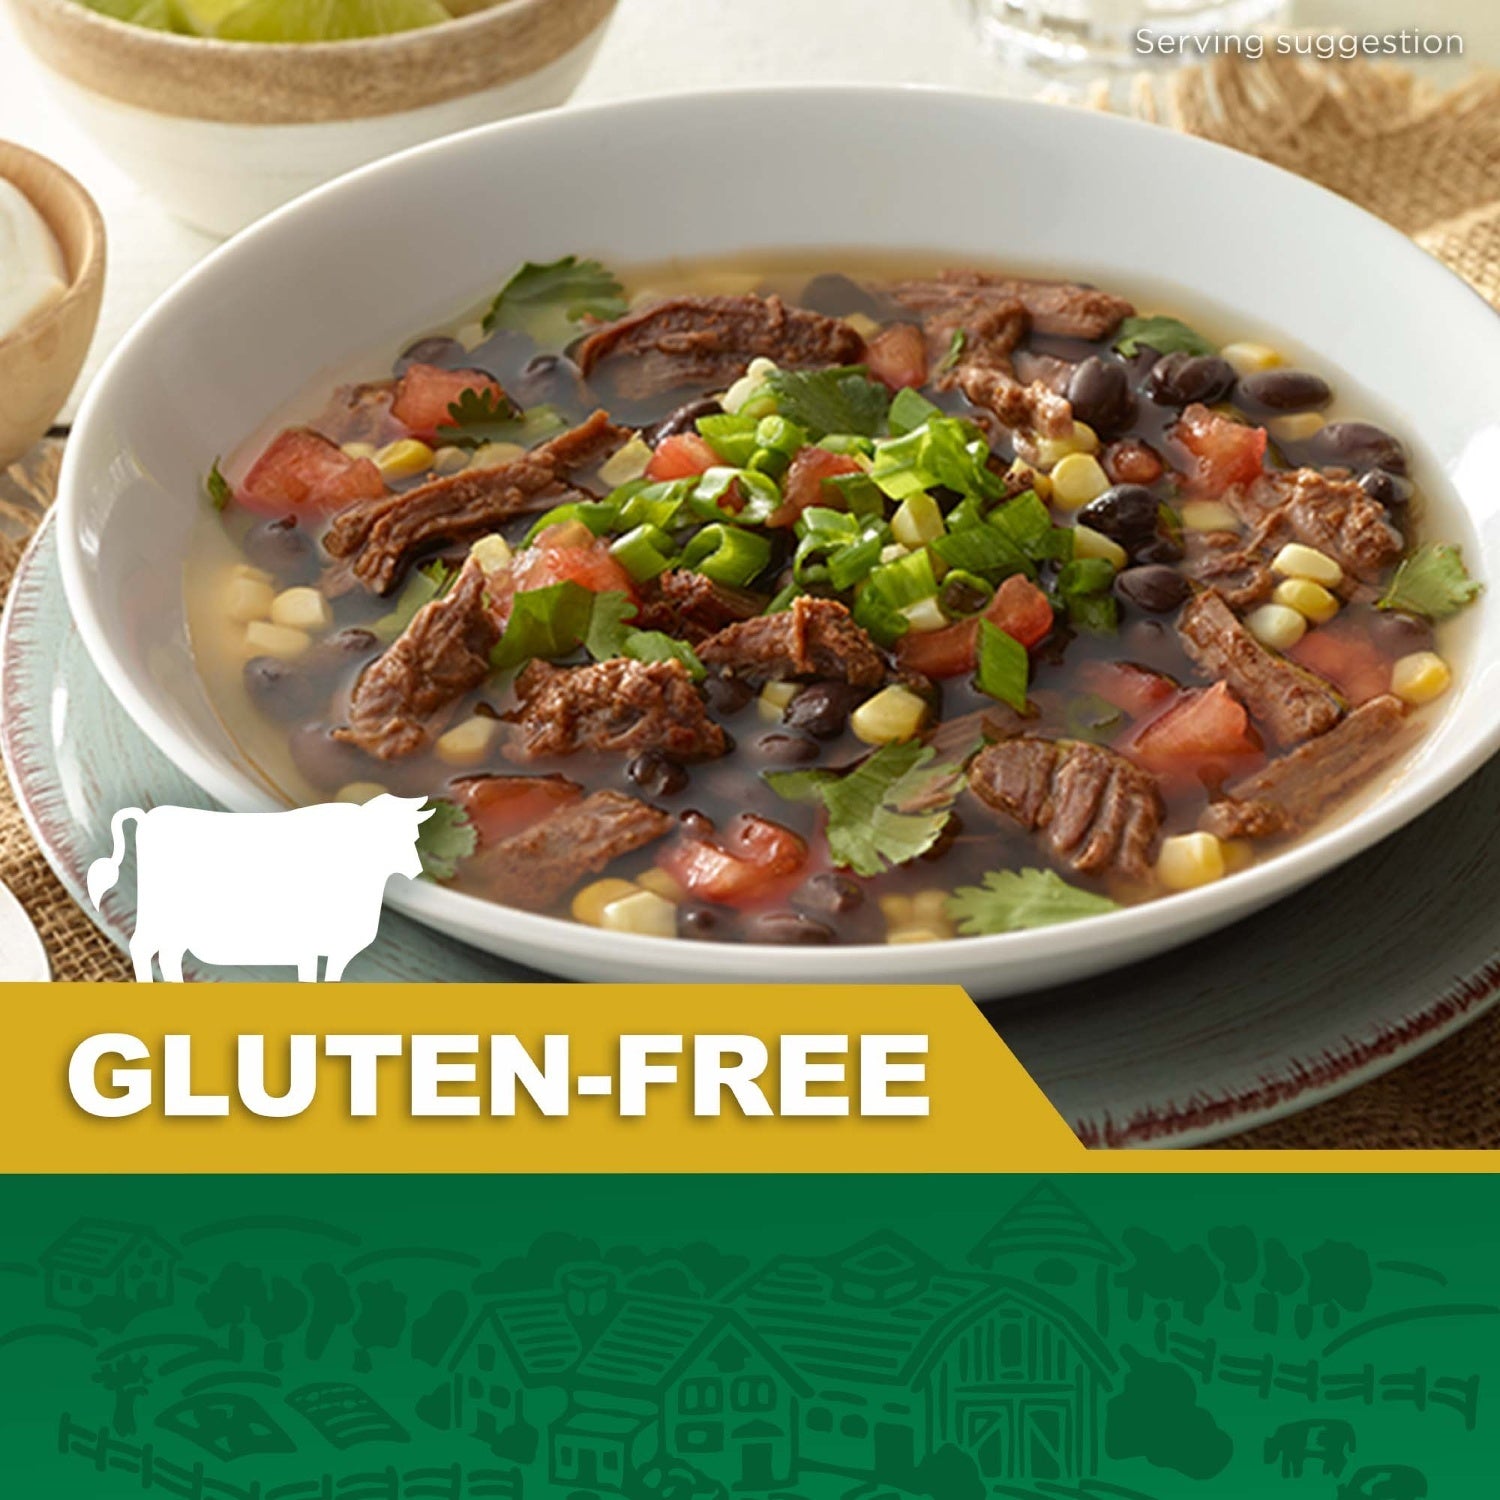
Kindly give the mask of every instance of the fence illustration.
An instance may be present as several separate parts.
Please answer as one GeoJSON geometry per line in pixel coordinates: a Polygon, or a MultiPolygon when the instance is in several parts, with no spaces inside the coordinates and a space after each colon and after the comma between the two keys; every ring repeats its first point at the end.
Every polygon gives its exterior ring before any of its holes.
{"type": "Polygon", "coordinates": [[[86,1459],[101,1473],[112,1471],[138,1476],[141,1490],[156,1489],[182,1500],[523,1500],[523,1475],[518,1469],[473,1469],[457,1464],[399,1470],[394,1466],[340,1476],[325,1473],[313,1478],[267,1486],[254,1479],[240,1485],[208,1475],[202,1462],[184,1466],[163,1457],[152,1442],[137,1444],[116,1438],[107,1426],[92,1428],[79,1425],[65,1412],[60,1420],[58,1438],[59,1453],[86,1459]]]}

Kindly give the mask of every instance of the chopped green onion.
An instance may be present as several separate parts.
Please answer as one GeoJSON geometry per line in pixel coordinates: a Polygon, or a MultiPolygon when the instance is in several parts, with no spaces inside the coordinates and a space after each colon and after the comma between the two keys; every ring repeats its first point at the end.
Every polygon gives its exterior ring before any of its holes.
{"type": "Polygon", "coordinates": [[[709,444],[724,463],[738,468],[747,465],[758,446],[756,419],[743,413],[735,414],[724,413],[701,417],[696,424],[698,432],[709,444]]]}
{"type": "Polygon", "coordinates": [[[708,521],[733,520],[748,524],[761,524],[781,505],[781,492],[774,479],[750,469],[715,466],[706,471],[698,481],[690,497],[690,507],[699,518],[708,521]],[[736,486],[744,503],[737,513],[720,503],[736,486]]]}
{"type": "Polygon", "coordinates": [[[980,691],[1007,704],[1020,713],[1026,712],[1029,659],[1025,647],[1008,634],[986,619],[981,619],[977,670],[975,682],[980,691]]]}
{"type": "Polygon", "coordinates": [[[788,582],[771,600],[763,613],[772,614],[783,612],[789,608],[796,598],[802,596],[803,590],[794,582],[788,582]]]}
{"type": "Polygon", "coordinates": [[[744,586],[753,581],[769,563],[772,549],[770,540],[758,534],[720,522],[703,527],[690,541],[682,554],[682,564],[717,582],[734,586],[744,586]]]}
{"type": "Polygon", "coordinates": [[[892,400],[888,416],[888,428],[893,437],[903,436],[926,424],[932,418],[942,416],[942,410],[912,387],[903,387],[892,400]]]}
{"type": "Polygon", "coordinates": [[[995,590],[989,581],[971,572],[954,567],[943,577],[938,596],[940,605],[948,618],[959,620],[969,618],[982,612],[992,600],[995,590]]]}
{"type": "Polygon", "coordinates": [[[553,525],[573,521],[582,522],[596,537],[610,531],[619,519],[618,509],[611,501],[569,502],[546,512],[535,521],[526,533],[522,546],[529,546],[541,532],[553,525]]]}
{"type": "Polygon", "coordinates": [[[1112,591],[1115,572],[1113,565],[1104,559],[1086,558],[1067,561],[1059,572],[1054,593],[1074,626],[1092,634],[1112,634],[1118,627],[1118,606],[1112,591]]]}
{"type": "Polygon", "coordinates": [[[877,568],[870,575],[867,588],[877,593],[882,600],[894,610],[902,610],[922,599],[934,596],[937,591],[937,582],[927,550],[921,549],[877,568]]]}
{"type": "Polygon", "coordinates": [[[997,582],[1012,574],[1021,573],[1034,576],[1034,569],[1026,556],[1009,536],[999,528],[982,524],[950,532],[937,538],[930,544],[933,552],[950,567],[961,569],[997,582]]]}
{"type": "Polygon", "coordinates": [[[610,552],[636,582],[645,582],[665,571],[672,565],[674,549],[670,538],[658,528],[649,524],[641,524],[619,538],[611,545],[610,552]]]}
{"type": "Polygon", "coordinates": [[[870,580],[856,595],[853,610],[855,621],[880,645],[890,647],[910,629],[910,623],[896,606],[891,605],[870,580]]]}
{"type": "Polygon", "coordinates": [[[665,530],[675,524],[679,512],[693,491],[695,481],[690,479],[649,483],[636,482],[638,487],[625,494],[629,487],[623,486],[610,494],[608,502],[619,505],[618,520],[611,529],[626,530],[645,524],[665,530]]]}

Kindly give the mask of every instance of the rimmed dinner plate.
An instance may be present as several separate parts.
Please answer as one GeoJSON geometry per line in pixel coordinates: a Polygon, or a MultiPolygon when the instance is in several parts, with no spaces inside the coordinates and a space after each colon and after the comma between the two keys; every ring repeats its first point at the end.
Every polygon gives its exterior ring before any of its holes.
{"type": "MultiPolygon", "coordinates": [[[[1057,1107],[1087,1144],[1113,1146],[1202,1144],[1302,1109],[1365,1081],[1424,1050],[1491,1007],[1500,995],[1500,933],[1494,915],[1500,888],[1500,842],[1489,835],[1500,820],[1499,759],[1426,815],[1361,857],[1255,916],[1184,948],[1103,977],[989,1004],[983,1009],[1057,1107]]],[[[144,738],[100,680],[68,613],[58,574],[55,528],[49,520],[19,567],[0,633],[0,744],[15,793],[51,866],[85,910],[84,872],[106,848],[109,817],[123,804],[215,805],[144,738]]],[[[387,909],[377,943],[351,963],[347,979],[437,982],[533,980],[544,976],[460,945],[387,909]]],[[[134,891],[130,862],[97,922],[122,948],[134,921],[134,891]]],[[[189,960],[189,978],[287,979],[285,970],[212,971],[189,960]]]]}

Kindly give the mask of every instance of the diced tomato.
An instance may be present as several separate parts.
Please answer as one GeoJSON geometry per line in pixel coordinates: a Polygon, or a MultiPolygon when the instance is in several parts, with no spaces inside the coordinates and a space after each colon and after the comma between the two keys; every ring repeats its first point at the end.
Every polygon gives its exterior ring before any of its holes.
{"type": "Polygon", "coordinates": [[[802,837],[775,822],[750,814],[741,814],[712,839],[686,834],[660,853],[657,863],[696,899],[734,906],[750,906],[783,897],[796,882],[808,859],[808,848],[802,837]]]}
{"type": "Polygon", "coordinates": [[[826,484],[829,479],[861,472],[861,466],[853,456],[837,454],[816,446],[806,446],[798,452],[782,480],[783,502],[767,519],[765,524],[772,527],[791,527],[804,510],[814,505],[841,510],[847,508],[842,493],[826,484]]]}
{"type": "Polygon", "coordinates": [[[1003,581],[985,612],[985,618],[1029,649],[1039,644],[1051,631],[1054,621],[1052,606],[1043,590],[1024,575],[1014,574],[1003,581]]]}
{"type": "Polygon", "coordinates": [[[1354,706],[1390,691],[1392,663],[1376,644],[1356,629],[1341,626],[1338,621],[1307,632],[1287,653],[1295,661],[1326,679],[1354,706]]]}
{"type": "Polygon", "coordinates": [[[1135,663],[1124,661],[1091,660],[1081,664],[1078,676],[1083,687],[1135,719],[1147,718],[1178,694],[1177,685],[1167,676],[1135,663]]]}
{"type": "Polygon", "coordinates": [[[1189,478],[1195,491],[1203,496],[1216,497],[1233,485],[1251,482],[1262,470],[1269,436],[1264,428],[1243,424],[1199,404],[1186,407],[1170,435],[1193,458],[1189,478]]]}
{"type": "Polygon", "coordinates": [[[500,384],[485,372],[474,370],[450,370],[427,364],[414,364],[408,368],[398,383],[390,414],[414,435],[425,438],[435,437],[437,428],[451,423],[449,408],[468,391],[475,390],[504,396],[500,384]]]}
{"type": "Polygon", "coordinates": [[[452,785],[477,834],[481,845],[491,844],[534,825],[553,812],[580,799],[583,794],[579,786],[561,776],[487,775],[467,778],[452,785]]]}
{"type": "MultiPolygon", "coordinates": [[[[900,638],[895,649],[900,666],[935,679],[959,676],[973,671],[977,664],[979,626],[976,618],[931,632],[909,632],[900,638]]],[[[1053,626],[1053,610],[1045,594],[1038,586],[1022,575],[1012,575],[1003,582],[984,614],[988,620],[1028,649],[1042,642],[1053,626]]]]}
{"type": "Polygon", "coordinates": [[[287,510],[325,512],[336,511],[356,500],[378,497],[386,492],[379,469],[370,460],[351,458],[336,444],[308,428],[293,428],[281,432],[257,459],[236,494],[237,501],[250,509],[265,514],[284,515],[287,510]]]}
{"type": "Polygon", "coordinates": [[[1136,731],[1126,746],[1138,763],[1157,774],[1171,778],[1196,779],[1210,783],[1243,766],[1246,760],[1260,756],[1260,747],[1253,735],[1247,711],[1224,682],[1219,682],[1206,689],[1184,693],[1136,731]]]}
{"type": "Polygon", "coordinates": [[[680,433],[664,439],[656,448],[646,470],[646,477],[656,483],[698,476],[721,462],[708,442],[697,433],[680,433]]]}
{"type": "Polygon", "coordinates": [[[885,329],[867,344],[864,361],[872,377],[883,382],[893,393],[905,387],[921,387],[927,380],[927,354],[925,338],[921,329],[912,324],[895,324],[885,329]]]}
{"type": "Polygon", "coordinates": [[[622,592],[632,599],[638,597],[631,576],[611,553],[608,538],[595,538],[581,522],[563,522],[544,529],[529,547],[518,553],[508,568],[490,579],[488,592],[492,613],[502,628],[508,622],[513,594],[531,591],[570,581],[595,593],[622,592]]]}

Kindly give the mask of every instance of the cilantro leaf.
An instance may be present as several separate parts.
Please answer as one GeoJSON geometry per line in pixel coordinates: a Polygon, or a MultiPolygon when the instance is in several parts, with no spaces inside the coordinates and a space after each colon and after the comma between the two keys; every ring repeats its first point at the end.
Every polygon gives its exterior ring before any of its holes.
{"type": "Polygon", "coordinates": [[[491,667],[498,672],[539,657],[553,659],[569,655],[583,643],[589,631],[595,595],[571,580],[539,589],[519,592],[513,598],[511,612],[504,634],[491,653],[491,667]]]}
{"type": "Polygon", "coordinates": [[[1468,575],[1459,546],[1430,542],[1421,546],[1401,564],[1377,607],[1384,610],[1403,610],[1439,622],[1455,615],[1478,596],[1483,586],[1468,575]]]}
{"type": "Polygon", "coordinates": [[[1195,356],[1212,355],[1218,352],[1216,346],[1179,319],[1164,315],[1134,316],[1124,319],[1119,326],[1114,344],[1115,350],[1132,357],[1143,344],[1163,355],[1176,352],[1184,352],[1195,356]]]}
{"type": "Polygon", "coordinates": [[[1025,647],[987,619],[981,619],[977,669],[975,682],[980,691],[1007,704],[1021,714],[1027,712],[1027,689],[1029,677],[1029,658],[1025,647]]]}
{"type": "Polygon", "coordinates": [[[682,664],[694,681],[702,681],[707,675],[706,669],[691,646],[661,631],[633,630],[626,635],[622,655],[643,662],[676,660],[682,664]]]}
{"type": "Polygon", "coordinates": [[[514,443],[528,448],[566,428],[567,422],[553,405],[540,404],[523,411],[501,393],[488,387],[464,390],[448,408],[449,423],[437,427],[437,436],[440,441],[456,446],[475,447],[491,443],[514,443]]]}
{"type": "Polygon", "coordinates": [[[432,814],[419,825],[416,847],[425,877],[435,881],[448,881],[455,877],[459,863],[473,854],[477,846],[477,834],[466,812],[456,804],[445,799],[431,799],[432,814]]]}
{"type": "Polygon", "coordinates": [[[628,307],[621,283],[599,261],[569,255],[547,265],[527,261],[505,282],[484,319],[485,332],[511,327],[529,333],[540,345],[562,347],[575,336],[582,318],[610,321],[623,315],[628,307]]]}
{"type": "Polygon", "coordinates": [[[936,843],[951,814],[953,802],[965,782],[962,767],[950,761],[934,767],[935,750],[914,740],[882,747],[849,773],[817,770],[764,773],[764,778],[777,794],[791,801],[821,801],[827,813],[827,841],[833,863],[863,876],[875,876],[920,856],[936,843]]]}
{"type": "Polygon", "coordinates": [[[637,605],[622,591],[610,591],[595,595],[584,643],[588,653],[598,661],[621,657],[643,661],[676,660],[681,662],[696,682],[706,677],[706,670],[691,646],[663,632],[632,629],[628,623],[637,613],[637,605]]]}
{"type": "Polygon", "coordinates": [[[205,478],[204,487],[207,496],[216,511],[222,512],[233,500],[234,494],[232,487],[222,473],[218,457],[213,462],[205,478]]]}
{"type": "Polygon", "coordinates": [[[967,338],[964,328],[955,328],[951,336],[949,345],[943,359],[938,366],[939,373],[945,373],[956,366],[963,353],[967,338]]]}
{"type": "Polygon", "coordinates": [[[864,368],[858,366],[806,371],[775,371],[766,378],[766,384],[775,397],[778,414],[808,430],[814,440],[835,433],[874,437],[882,427],[891,403],[885,386],[869,378],[864,368]]]}
{"type": "Polygon", "coordinates": [[[1017,871],[987,872],[980,887],[960,887],[948,898],[947,912],[962,936],[990,935],[1069,922],[1119,909],[1114,901],[1068,884],[1052,871],[1032,868],[1017,871]]]}
{"type": "Polygon", "coordinates": [[[381,641],[388,644],[401,635],[421,608],[444,595],[452,584],[458,572],[438,558],[421,567],[409,577],[392,611],[373,622],[370,629],[381,641]]]}
{"type": "Polygon", "coordinates": [[[1103,559],[1085,558],[1068,561],[1059,571],[1055,589],[1057,601],[1066,612],[1072,625],[1091,634],[1102,635],[1113,634],[1118,628],[1118,604],[1112,592],[1115,570],[1112,564],[1103,559]]]}

